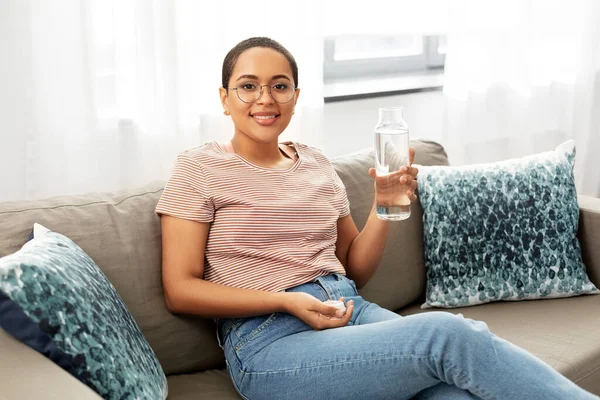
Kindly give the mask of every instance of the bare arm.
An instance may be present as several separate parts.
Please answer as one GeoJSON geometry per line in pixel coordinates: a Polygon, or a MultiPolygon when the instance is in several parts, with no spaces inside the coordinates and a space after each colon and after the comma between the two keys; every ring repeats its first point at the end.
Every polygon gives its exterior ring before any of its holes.
{"type": "Polygon", "coordinates": [[[366,224],[360,234],[351,216],[349,215],[338,220],[338,239],[336,247],[336,254],[345,267],[348,277],[354,281],[359,289],[363,287],[370,279],[376,270],[381,259],[385,245],[388,228],[388,222],[378,219],[376,215],[376,207],[374,205],[370,213],[366,224]]]}
{"type": "MultiPolygon", "coordinates": [[[[363,229],[360,233],[350,215],[339,219],[337,226],[338,238],[336,244],[336,255],[345,267],[348,277],[352,279],[359,288],[364,286],[372,277],[379,265],[385,247],[388,230],[388,221],[380,220],[376,214],[376,208],[378,201],[385,202],[390,191],[396,190],[390,187],[389,180],[398,179],[399,184],[408,185],[410,189],[407,193],[411,202],[417,198],[414,194],[418,183],[413,179],[418,173],[418,168],[409,166],[393,174],[389,177],[377,177],[374,168],[369,169],[369,174],[375,179],[375,200],[367,221],[363,229]]],[[[414,149],[410,149],[410,166],[414,159],[414,149]]]]}
{"type": "Polygon", "coordinates": [[[243,317],[284,311],[281,293],[276,293],[234,288],[208,282],[202,279],[204,270],[204,251],[211,223],[202,223],[166,216],[161,216],[163,257],[162,277],[167,307],[174,312],[199,315],[205,317],[243,317]]]}
{"type": "Polygon", "coordinates": [[[317,299],[305,293],[272,292],[235,288],[208,282],[203,279],[204,267],[204,255],[210,224],[191,221],[164,215],[161,217],[163,254],[162,263],[162,274],[166,303],[169,310],[175,313],[182,313],[214,318],[243,317],[281,312],[287,312],[295,315],[317,330],[346,325],[351,315],[351,307],[343,318],[337,319],[322,318],[324,316],[335,317],[337,308],[323,304],[317,299]]]}

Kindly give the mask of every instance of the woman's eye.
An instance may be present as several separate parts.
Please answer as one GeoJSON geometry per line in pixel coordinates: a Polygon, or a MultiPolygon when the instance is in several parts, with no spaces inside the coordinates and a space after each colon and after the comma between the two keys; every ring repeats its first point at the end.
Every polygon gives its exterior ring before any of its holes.
{"type": "Polygon", "coordinates": [[[288,85],[283,83],[278,83],[273,85],[273,88],[277,90],[286,90],[288,87],[288,85]]]}
{"type": "Polygon", "coordinates": [[[255,90],[257,86],[254,84],[250,83],[246,83],[242,85],[241,86],[242,89],[250,91],[251,90],[255,90]]]}

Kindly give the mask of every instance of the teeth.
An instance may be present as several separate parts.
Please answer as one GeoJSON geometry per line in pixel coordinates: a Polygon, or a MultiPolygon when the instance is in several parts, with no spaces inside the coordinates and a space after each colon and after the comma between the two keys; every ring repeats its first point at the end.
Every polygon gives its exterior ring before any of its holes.
{"type": "Polygon", "coordinates": [[[253,116],[253,118],[257,119],[261,119],[265,120],[268,119],[272,119],[276,117],[275,115],[270,115],[272,116],[253,116]]]}

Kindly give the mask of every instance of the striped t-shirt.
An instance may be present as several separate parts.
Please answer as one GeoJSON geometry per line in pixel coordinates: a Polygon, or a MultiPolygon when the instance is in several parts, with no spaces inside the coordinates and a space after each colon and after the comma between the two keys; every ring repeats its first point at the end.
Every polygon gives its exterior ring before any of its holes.
{"type": "Polygon", "coordinates": [[[178,157],[171,176],[156,207],[156,213],[195,221],[211,223],[205,250],[204,280],[233,287],[264,290],[275,292],[311,281],[318,277],[332,273],[346,274],[344,268],[335,255],[338,219],[349,214],[349,204],[345,188],[330,162],[318,149],[298,143],[287,142],[296,149],[298,158],[290,169],[268,169],[254,164],[234,153],[227,152],[223,146],[214,141],[181,153],[178,157]]]}

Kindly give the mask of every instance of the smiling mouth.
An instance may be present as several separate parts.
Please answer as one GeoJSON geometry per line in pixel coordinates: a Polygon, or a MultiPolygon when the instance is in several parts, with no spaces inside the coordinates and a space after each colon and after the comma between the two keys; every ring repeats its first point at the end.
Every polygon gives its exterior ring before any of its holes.
{"type": "Polygon", "coordinates": [[[252,115],[253,118],[261,120],[266,120],[273,119],[279,116],[280,115],[252,115]]]}

